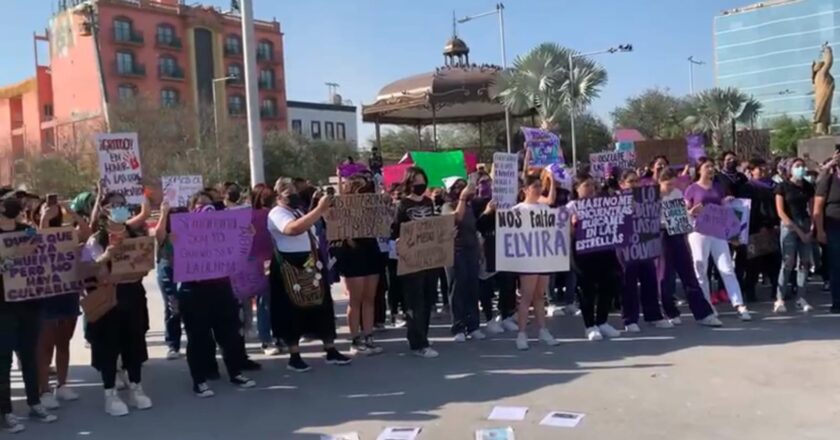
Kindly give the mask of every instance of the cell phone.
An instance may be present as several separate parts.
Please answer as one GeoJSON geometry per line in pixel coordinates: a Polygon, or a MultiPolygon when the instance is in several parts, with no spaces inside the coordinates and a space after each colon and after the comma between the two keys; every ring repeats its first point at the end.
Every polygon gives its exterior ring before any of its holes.
{"type": "Polygon", "coordinates": [[[52,206],[56,206],[58,203],[58,195],[56,194],[48,194],[46,200],[47,205],[51,207],[52,206]]]}

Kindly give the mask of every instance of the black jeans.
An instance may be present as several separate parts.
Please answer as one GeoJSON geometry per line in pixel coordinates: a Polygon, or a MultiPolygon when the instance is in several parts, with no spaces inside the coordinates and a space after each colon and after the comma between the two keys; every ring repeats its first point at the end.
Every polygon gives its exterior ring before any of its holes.
{"type": "Polygon", "coordinates": [[[400,276],[400,281],[407,308],[406,318],[407,338],[411,350],[419,350],[429,347],[428,334],[432,310],[436,302],[437,294],[438,268],[400,276]]]}
{"type": "Polygon", "coordinates": [[[579,288],[579,298],[581,313],[586,328],[601,325],[607,322],[614,298],[618,296],[620,284],[619,280],[621,270],[613,250],[579,255],[575,255],[576,262],[580,272],[578,279],[579,288]]]}
{"type": "Polygon", "coordinates": [[[187,336],[187,360],[192,378],[195,384],[205,383],[209,374],[215,373],[217,367],[213,356],[208,354],[214,351],[216,342],[221,347],[222,355],[229,377],[234,378],[241,373],[242,361],[246,356],[240,335],[241,323],[239,317],[239,305],[232,293],[229,282],[225,281],[183,283],[179,292],[179,302],[187,336]]]}
{"type": "Polygon", "coordinates": [[[515,316],[517,309],[517,304],[516,287],[518,278],[517,274],[509,272],[497,272],[494,277],[499,291],[498,312],[502,319],[506,319],[515,316]]]}
{"type": "Polygon", "coordinates": [[[400,277],[397,276],[397,266],[398,260],[393,259],[389,259],[387,263],[388,289],[387,298],[388,302],[388,306],[390,310],[392,323],[396,320],[396,316],[400,313],[406,314],[406,306],[401,288],[400,277]]]}
{"type": "Polygon", "coordinates": [[[764,280],[769,280],[771,287],[771,297],[775,298],[778,285],[778,278],[781,262],[781,254],[774,253],[750,259],[745,259],[742,263],[746,265],[745,270],[744,279],[742,283],[742,289],[745,301],[750,302],[757,301],[756,289],[758,281],[759,275],[764,275],[764,280]]]}
{"type": "Polygon", "coordinates": [[[18,356],[25,386],[25,391],[28,405],[32,406],[40,403],[37,367],[37,346],[40,329],[40,315],[38,309],[27,304],[11,305],[3,305],[10,309],[0,310],[0,415],[12,413],[10,371],[11,371],[13,351],[18,356]]]}
{"type": "Polygon", "coordinates": [[[454,335],[461,333],[468,334],[479,329],[480,324],[479,305],[479,248],[455,248],[454,266],[446,269],[450,290],[450,300],[452,321],[451,332],[454,335]]]}
{"type": "Polygon", "coordinates": [[[182,334],[182,319],[180,313],[175,311],[170,305],[170,299],[176,296],[177,290],[177,285],[174,281],[172,265],[164,264],[159,263],[156,271],[158,284],[164,303],[165,341],[169,349],[173,351],[180,351],[180,347],[182,334]]]}
{"type": "MultiPolygon", "coordinates": [[[[444,268],[440,268],[438,269],[433,269],[436,279],[435,284],[437,288],[439,283],[439,290],[442,304],[445,308],[449,306],[449,285],[447,276],[444,268]]],[[[433,309],[436,304],[437,300],[437,293],[435,296],[435,304],[433,304],[433,309]]]]}

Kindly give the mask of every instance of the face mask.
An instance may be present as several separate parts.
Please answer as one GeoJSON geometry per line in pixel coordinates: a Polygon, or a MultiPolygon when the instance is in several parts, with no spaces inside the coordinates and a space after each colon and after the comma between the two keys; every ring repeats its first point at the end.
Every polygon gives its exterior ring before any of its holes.
{"type": "Polygon", "coordinates": [[[804,167],[800,166],[796,166],[798,167],[793,167],[791,170],[792,177],[796,179],[803,179],[806,171],[804,167]]]}
{"type": "Polygon", "coordinates": [[[730,173],[733,173],[737,171],[737,163],[733,162],[729,162],[725,163],[725,170],[730,173]]]}
{"type": "Polygon", "coordinates": [[[420,196],[424,194],[425,194],[427,188],[427,184],[416,184],[412,186],[412,193],[415,195],[420,196]]]}
{"type": "Polygon", "coordinates": [[[119,206],[110,209],[109,216],[108,216],[111,221],[118,224],[125,224],[130,218],[131,214],[128,208],[124,206],[119,206]]]}
{"type": "Polygon", "coordinates": [[[230,202],[234,203],[238,203],[240,199],[241,195],[240,191],[234,190],[227,192],[227,198],[230,202]]]}

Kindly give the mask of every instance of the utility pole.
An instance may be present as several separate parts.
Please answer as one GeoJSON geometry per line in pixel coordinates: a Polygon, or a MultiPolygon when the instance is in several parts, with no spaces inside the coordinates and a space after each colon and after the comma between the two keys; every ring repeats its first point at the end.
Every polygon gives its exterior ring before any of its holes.
{"type": "Polygon", "coordinates": [[[257,79],[256,50],[254,30],[252,0],[241,0],[240,6],[243,42],[247,111],[249,150],[249,156],[251,183],[252,187],[259,183],[265,183],[263,155],[262,133],[259,94],[257,79]]]}

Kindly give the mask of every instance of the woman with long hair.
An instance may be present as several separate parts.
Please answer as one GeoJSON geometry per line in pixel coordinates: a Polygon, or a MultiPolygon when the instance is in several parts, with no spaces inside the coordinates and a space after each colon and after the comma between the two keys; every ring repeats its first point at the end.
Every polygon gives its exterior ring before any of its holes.
{"type": "MultiPolygon", "coordinates": [[[[374,355],[383,352],[382,347],[376,344],[373,337],[376,299],[380,270],[385,264],[376,238],[359,238],[336,241],[331,244],[331,252],[336,261],[335,265],[344,283],[349,299],[347,310],[347,319],[352,341],[351,348],[354,353],[364,355],[374,355]]],[[[357,173],[344,181],[341,194],[373,194],[375,188],[374,183],[357,173]]]]}
{"type": "MultiPolygon", "coordinates": [[[[285,350],[285,346],[276,336],[272,334],[270,307],[270,292],[266,292],[256,297],[256,309],[257,331],[258,335],[264,355],[269,356],[276,356],[280,354],[285,350]]],[[[252,209],[265,211],[266,215],[276,204],[276,195],[273,189],[261,183],[254,186],[250,196],[251,205],[252,209]]]]}

